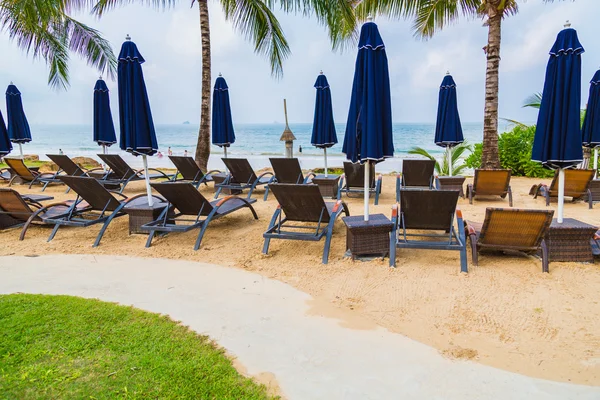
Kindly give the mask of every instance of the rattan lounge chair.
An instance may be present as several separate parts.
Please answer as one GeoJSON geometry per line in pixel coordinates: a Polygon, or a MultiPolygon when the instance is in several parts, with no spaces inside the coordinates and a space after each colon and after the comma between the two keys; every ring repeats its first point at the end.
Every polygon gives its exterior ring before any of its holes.
{"type": "Polygon", "coordinates": [[[342,212],[348,216],[349,212],[346,204],[340,200],[336,202],[325,202],[317,185],[275,184],[271,184],[270,187],[279,204],[272,218],[267,231],[263,234],[264,240],[263,253],[267,255],[271,239],[283,239],[313,241],[319,241],[325,236],[325,242],[322,260],[323,264],[327,264],[328,260],[331,239],[335,221],[342,212]],[[296,223],[309,223],[310,225],[304,224],[300,225],[296,223]]]}
{"type": "MultiPolygon", "coordinates": [[[[589,205],[589,209],[593,209],[593,197],[590,188],[590,184],[594,176],[594,170],[588,169],[565,169],[565,188],[564,195],[567,197],[571,197],[573,201],[581,200],[585,197],[589,205]]],[[[551,198],[558,198],[558,170],[556,172],[550,186],[544,184],[534,185],[531,189],[529,194],[534,196],[536,199],[540,194],[546,199],[546,206],[549,206],[551,198]]]]}
{"type": "Polygon", "coordinates": [[[399,202],[400,188],[409,187],[427,189],[433,189],[434,180],[435,160],[423,159],[424,160],[416,159],[404,159],[402,166],[402,174],[397,174],[396,185],[396,201],[399,202]]]}
{"type": "MultiPolygon", "coordinates": [[[[69,156],[61,154],[47,154],[46,156],[59,167],[59,172],[63,172],[69,176],[88,176],[103,180],[109,174],[101,167],[90,169],[85,169],[80,166],[73,161],[69,156]]],[[[70,190],[70,188],[67,188],[67,194],[70,190]]]]}
{"type": "Polygon", "coordinates": [[[473,205],[473,199],[477,196],[499,196],[504,199],[508,194],[509,202],[509,207],[513,206],[512,192],[510,184],[511,174],[511,169],[498,169],[494,170],[476,169],[473,183],[467,185],[467,195],[469,199],[469,203],[473,205]]]}
{"type": "MultiPolygon", "coordinates": [[[[22,226],[20,240],[23,240],[28,229],[32,224],[41,225],[47,224],[46,219],[65,216],[74,202],[72,201],[60,202],[44,205],[40,202],[32,198],[25,198],[16,191],[8,188],[0,188],[0,230],[3,229],[13,228],[22,226]]],[[[86,205],[80,204],[79,209],[86,205]]]]}
{"type": "MultiPolygon", "coordinates": [[[[129,166],[129,165],[119,154],[98,154],[98,156],[110,169],[110,173],[103,179],[106,183],[120,186],[119,193],[122,193],[126,186],[133,181],[145,180],[144,170],[135,170],[129,166]]],[[[148,176],[150,180],[161,179],[171,180],[174,176],[168,175],[162,171],[154,168],[149,168],[148,171],[152,171],[156,172],[148,176]]]]}
{"type": "Polygon", "coordinates": [[[19,177],[24,183],[29,183],[29,189],[35,184],[43,184],[42,190],[43,192],[50,183],[62,183],[58,178],[59,172],[53,173],[39,173],[28,168],[25,164],[23,159],[5,157],[4,160],[12,172],[14,174],[9,181],[9,187],[19,177]]]}
{"type": "Polygon", "coordinates": [[[548,267],[549,262],[548,251],[544,239],[552,221],[554,211],[521,209],[487,208],[483,224],[464,220],[466,233],[470,238],[473,265],[478,266],[478,253],[482,251],[518,251],[528,253],[541,253],[542,259],[542,272],[549,272],[548,267]]]}
{"type": "Polygon", "coordinates": [[[270,158],[270,162],[273,168],[276,183],[297,184],[307,184],[312,177],[316,176],[312,171],[308,173],[306,177],[304,175],[297,158],[270,158]]]}
{"type": "Polygon", "coordinates": [[[392,218],[393,224],[390,247],[390,266],[395,267],[396,248],[410,248],[444,250],[456,250],[460,252],[461,272],[468,272],[465,234],[461,211],[457,207],[459,192],[451,190],[428,190],[407,188],[400,190],[400,203],[393,207],[392,218]],[[455,229],[454,220],[456,215],[458,229],[455,229]]]}
{"type": "MultiPolygon", "coordinates": [[[[113,219],[119,217],[126,215],[122,208],[129,204],[133,204],[137,201],[145,203],[147,201],[146,194],[140,194],[132,197],[128,197],[119,192],[107,190],[98,180],[88,177],[61,176],[60,179],[67,185],[77,194],[77,198],[68,211],[66,215],[57,217],[47,218],[46,222],[54,224],[54,228],[48,239],[49,242],[54,238],[58,230],[62,226],[87,227],[97,224],[102,224],[102,227],[92,247],[98,246],[107,228],[113,219]]],[[[165,201],[161,197],[153,196],[158,201],[165,201]]]]}
{"type": "Polygon", "coordinates": [[[192,183],[197,189],[203,182],[206,186],[210,182],[214,182],[212,175],[220,173],[222,172],[218,170],[214,170],[210,171],[205,174],[198,166],[192,157],[186,156],[168,156],[175,166],[177,170],[172,180],[174,182],[182,181],[192,183]]]}
{"type": "Polygon", "coordinates": [[[162,213],[157,220],[142,226],[141,230],[150,232],[145,246],[149,248],[156,232],[185,232],[195,229],[200,230],[193,250],[198,250],[209,223],[216,219],[244,208],[249,208],[254,218],[259,219],[251,204],[257,201],[253,199],[245,199],[235,196],[231,196],[210,202],[190,183],[182,182],[173,182],[169,183],[155,183],[150,185],[163,196],[170,205],[162,213]],[[192,219],[185,219],[184,216],[192,216],[192,219]]]}
{"type": "MultiPolygon", "coordinates": [[[[340,177],[340,181],[338,191],[338,199],[341,199],[341,194],[345,192],[348,197],[353,197],[354,194],[357,198],[364,194],[364,181],[365,177],[364,173],[365,169],[364,165],[349,163],[351,162],[344,162],[344,174],[340,177]]],[[[370,175],[369,179],[370,183],[369,188],[370,195],[374,193],[375,197],[374,204],[377,205],[381,191],[382,181],[382,175],[375,176],[375,165],[370,163],[370,175]]]]}
{"type": "MultiPolygon", "coordinates": [[[[240,191],[245,189],[249,189],[247,199],[250,199],[255,187],[267,185],[273,182],[275,178],[273,172],[265,172],[258,176],[257,176],[247,159],[231,158],[221,158],[230,172],[223,183],[214,185],[218,188],[215,195],[215,199],[219,197],[222,189],[230,189],[234,191],[240,191]]],[[[268,196],[268,188],[267,186],[264,196],[264,200],[266,200],[268,196]]]]}
{"type": "Polygon", "coordinates": [[[0,180],[10,181],[10,180],[12,177],[9,168],[0,168],[0,180]]]}

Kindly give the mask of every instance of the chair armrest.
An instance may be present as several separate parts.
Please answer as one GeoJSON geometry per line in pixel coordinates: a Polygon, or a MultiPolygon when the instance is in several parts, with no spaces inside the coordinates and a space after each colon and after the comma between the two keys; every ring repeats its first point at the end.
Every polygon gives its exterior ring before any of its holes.
{"type": "Polygon", "coordinates": [[[269,171],[267,171],[263,173],[257,177],[259,179],[267,175],[270,175],[274,177],[274,173],[269,171]]]}
{"type": "Polygon", "coordinates": [[[225,202],[237,197],[232,195],[230,196],[225,197],[219,201],[216,205],[216,207],[220,207],[225,202]]]}
{"type": "Polygon", "coordinates": [[[399,206],[398,204],[394,204],[392,207],[392,218],[397,218],[398,216],[398,212],[399,206]]]}
{"type": "Polygon", "coordinates": [[[461,211],[460,208],[457,207],[456,210],[456,214],[457,218],[463,219],[462,209],[461,211]]]}
{"type": "MultiPolygon", "coordinates": [[[[116,193],[121,195],[125,197],[124,203],[127,204],[132,201],[139,198],[148,196],[147,195],[147,193],[144,193],[140,194],[130,197],[128,197],[120,193],[116,192],[110,191],[112,193],[116,193]]],[[[163,198],[163,197],[155,195],[152,195],[153,198],[161,202],[165,202],[166,204],[166,199],[163,198]]]]}
{"type": "Polygon", "coordinates": [[[376,180],[381,181],[382,181],[383,175],[381,174],[379,174],[376,179],[376,180]]]}
{"type": "MultiPolygon", "coordinates": [[[[127,200],[131,198],[129,198],[124,194],[117,191],[112,190],[108,190],[111,194],[115,194],[121,196],[125,199],[127,200]]],[[[136,197],[135,195],[134,197],[136,197]]]]}
{"type": "Polygon", "coordinates": [[[218,170],[210,170],[212,171],[208,171],[205,175],[209,175],[218,174],[222,173],[222,171],[218,170]]]}
{"type": "Polygon", "coordinates": [[[334,212],[332,213],[337,213],[337,212],[342,205],[343,204],[342,200],[338,200],[332,210],[334,212]]]}

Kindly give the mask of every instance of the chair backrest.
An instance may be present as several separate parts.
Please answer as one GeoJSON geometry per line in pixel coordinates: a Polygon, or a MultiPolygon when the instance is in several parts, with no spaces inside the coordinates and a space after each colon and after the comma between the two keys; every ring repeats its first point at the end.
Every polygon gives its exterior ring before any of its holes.
{"type": "Polygon", "coordinates": [[[191,215],[196,216],[200,215],[207,216],[213,209],[213,207],[209,201],[189,182],[165,182],[161,183],[152,183],[151,186],[156,190],[174,207],[183,215],[191,215]]]}
{"type": "Polygon", "coordinates": [[[73,176],[78,176],[83,174],[83,170],[69,157],[66,155],[51,154],[47,154],[47,158],[48,157],[62,170],[67,174],[73,176]]]}
{"type": "Polygon", "coordinates": [[[120,155],[116,154],[98,154],[99,157],[106,163],[113,173],[121,179],[128,179],[134,175],[135,175],[135,171],[129,165],[120,155]]]}
{"type": "Polygon", "coordinates": [[[508,192],[509,184],[510,186],[511,170],[509,169],[476,169],[475,171],[473,187],[474,191],[477,195],[502,195],[508,192]]]}
{"type": "Polygon", "coordinates": [[[270,158],[270,162],[273,168],[275,177],[278,183],[301,184],[303,183],[304,179],[303,173],[301,169],[300,164],[297,158],[270,158]]]}
{"type": "Polygon", "coordinates": [[[222,159],[230,173],[232,177],[232,183],[238,183],[242,184],[254,182],[257,178],[257,177],[250,164],[247,159],[235,158],[222,158],[222,159]]]}
{"type": "Polygon", "coordinates": [[[402,179],[404,186],[415,187],[431,187],[435,166],[435,160],[423,159],[424,160],[416,159],[404,159],[402,167],[402,179]]]}
{"type": "Polygon", "coordinates": [[[487,208],[485,218],[480,235],[478,240],[478,244],[488,247],[523,249],[535,249],[539,248],[540,244],[551,224],[554,211],[550,210],[511,209],[497,208],[487,208]]]}
{"type": "Polygon", "coordinates": [[[325,203],[317,185],[283,184],[277,183],[275,184],[270,184],[269,188],[274,195],[288,220],[302,222],[319,222],[328,223],[331,219],[325,203]]]}
{"type": "Polygon", "coordinates": [[[405,229],[440,230],[447,230],[451,229],[459,195],[459,191],[449,190],[429,190],[405,188],[400,190],[400,211],[405,229]]]}
{"type": "Polygon", "coordinates": [[[18,158],[14,158],[4,157],[3,159],[11,170],[18,176],[27,180],[31,180],[35,179],[35,175],[25,164],[23,159],[18,158]]]}
{"type": "Polygon", "coordinates": [[[183,179],[193,181],[201,179],[204,175],[192,157],[186,156],[169,156],[170,159],[176,167],[180,174],[182,175],[183,179]]]}
{"type": "Polygon", "coordinates": [[[19,193],[12,189],[8,188],[0,188],[0,211],[7,214],[13,218],[21,221],[25,221],[29,218],[33,211],[29,206],[23,199],[19,193]]]}
{"type": "MultiPolygon", "coordinates": [[[[594,177],[594,170],[590,169],[565,169],[565,191],[564,195],[568,197],[580,197],[585,194],[589,187],[590,183],[594,177]]],[[[550,196],[554,197],[558,196],[558,170],[557,170],[551,184],[549,189],[550,193],[550,196]]]]}
{"type": "MultiPolygon", "coordinates": [[[[364,164],[355,164],[348,162],[344,162],[345,183],[348,188],[355,187],[364,187],[364,180],[365,176],[364,174],[365,168],[364,164]]],[[[375,188],[375,165],[370,162],[370,188],[375,188]]]]}
{"type": "Polygon", "coordinates": [[[122,204],[96,179],[89,177],[65,176],[59,176],[58,178],[68,186],[92,207],[93,210],[100,211],[114,211],[122,204]]]}

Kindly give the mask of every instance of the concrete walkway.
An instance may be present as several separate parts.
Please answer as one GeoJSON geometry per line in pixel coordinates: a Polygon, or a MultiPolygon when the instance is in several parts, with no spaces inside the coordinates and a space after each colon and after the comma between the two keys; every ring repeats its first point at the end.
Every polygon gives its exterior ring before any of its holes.
{"type": "Polygon", "coordinates": [[[600,388],[565,384],[530,378],[470,362],[446,360],[434,349],[382,328],[360,330],[344,328],[336,319],[308,315],[310,296],[283,283],[240,270],[198,263],[167,260],[90,256],[57,256],[36,257],[0,257],[0,294],[17,292],[59,294],[66,294],[117,302],[154,312],[168,314],[199,332],[210,336],[237,358],[252,376],[267,372],[274,374],[284,396],[290,399],[486,399],[561,399],[600,399],[600,388]]]}

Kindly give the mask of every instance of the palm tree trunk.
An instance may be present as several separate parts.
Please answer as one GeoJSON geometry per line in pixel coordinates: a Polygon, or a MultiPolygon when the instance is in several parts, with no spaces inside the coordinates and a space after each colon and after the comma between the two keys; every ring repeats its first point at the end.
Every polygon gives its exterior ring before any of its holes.
{"type": "Polygon", "coordinates": [[[499,1],[489,1],[488,10],[488,43],[486,49],[487,62],[486,75],[486,86],[484,116],[483,139],[482,168],[487,169],[493,169],[500,168],[500,164],[498,152],[498,101],[501,30],[502,12],[499,12],[497,8],[499,1]]]}
{"type": "Polygon", "coordinates": [[[202,67],[201,108],[200,125],[195,155],[195,160],[202,171],[206,172],[208,169],[208,161],[210,154],[210,107],[211,85],[211,69],[210,36],[209,16],[207,0],[198,0],[200,21],[201,40],[202,48],[202,67]]]}

